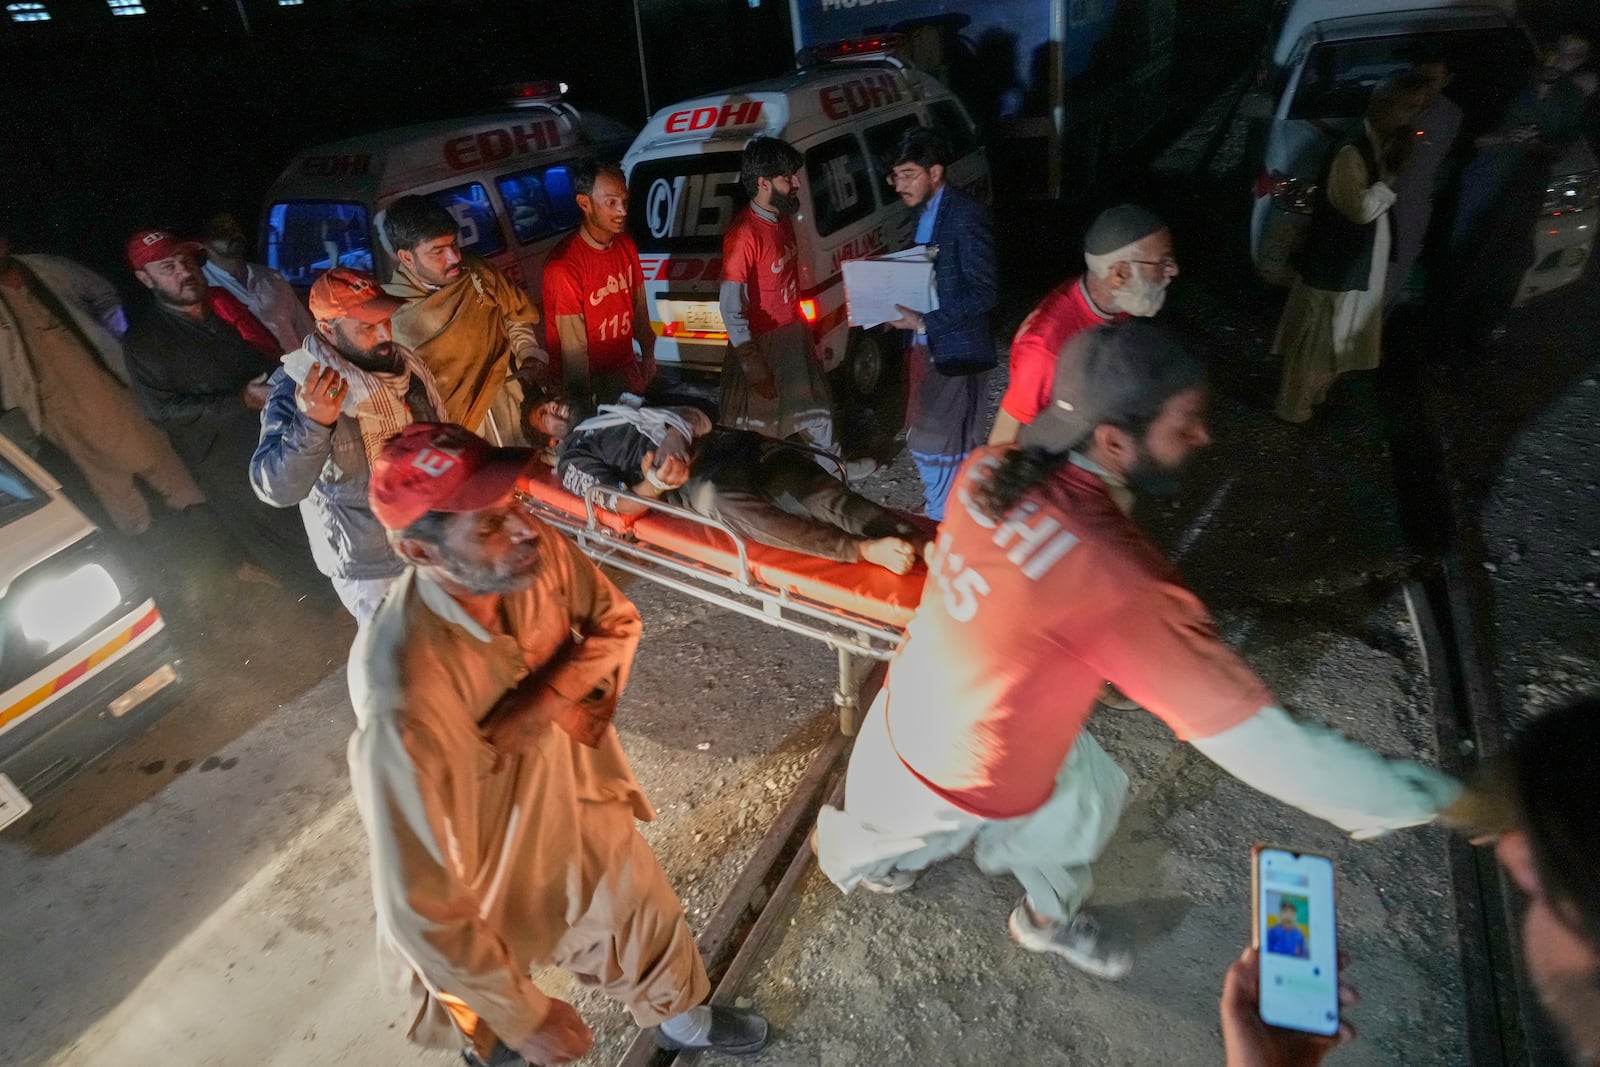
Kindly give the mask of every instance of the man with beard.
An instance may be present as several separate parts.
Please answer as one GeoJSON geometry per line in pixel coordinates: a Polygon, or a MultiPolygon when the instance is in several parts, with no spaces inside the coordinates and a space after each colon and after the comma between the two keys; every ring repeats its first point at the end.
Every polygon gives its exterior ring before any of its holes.
{"type": "Polygon", "coordinates": [[[0,233],[0,408],[15,410],[29,433],[40,435],[70,460],[117,528],[128,535],[145,533],[153,519],[138,480],[155,490],[172,510],[180,512],[203,503],[205,498],[164,433],[147,420],[131,392],[121,337],[127,329],[120,298],[110,282],[69,259],[48,255],[12,255],[8,238],[0,233]]]}
{"type": "MultiPolygon", "coordinates": [[[[909,573],[917,558],[918,530],[903,518],[855,492],[797,448],[748,431],[713,428],[710,417],[694,407],[645,407],[630,395],[567,432],[565,423],[547,419],[541,428],[561,442],[557,471],[564,488],[581,498],[597,486],[626,489],[639,496],[666,501],[723,523],[750,541],[834,561],[871,563],[901,575],[909,573]]],[[[602,495],[600,505],[621,515],[640,514],[647,506],[628,498],[602,495]]]]}
{"type": "Polygon", "coordinates": [[[247,238],[232,214],[221,212],[211,216],[204,225],[202,239],[206,254],[203,272],[210,285],[229,293],[245,306],[273,336],[282,352],[291,352],[300,347],[313,328],[312,318],[286,279],[271,267],[246,261],[247,238]]]}
{"type": "Polygon", "coordinates": [[[910,332],[908,363],[907,445],[924,487],[924,511],[933,520],[941,520],[955,472],[971,449],[981,442],[978,420],[987,397],[988,374],[996,362],[989,315],[998,299],[998,278],[991,230],[986,207],[945,180],[952,153],[947,142],[932,130],[913,126],[896,148],[888,181],[900,199],[916,215],[915,242],[934,250],[934,276],[938,307],[923,313],[900,305],[901,318],[889,324],[910,332]]]}
{"type": "Polygon", "coordinates": [[[1025,892],[1008,920],[1011,936],[1025,949],[1056,954],[1097,977],[1120,978],[1133,964],[1127,940],[1080,909],[1093,886],[1090,867],[1113,833],[1127,795],[1127,778],[1084,728],[1098,690],[1109,679],[1229,773],[1257,789],[1363,837],[1428,821],[1459,792],[1455,783],[1426,767],[1383,759],[1331,731],[1290,718],[1251,670],[1221,642],[1203,606],[1128,514],[1135,493],[1170,493],[1182,464],[1208,443],[1204,372],[1196,359],[1152,324],[1132,322],[1082,331],[1059,361],[1052,403],[1022,431],[1017,447],[979,449],[964,466],[929,561],[930,583],[851,754],[844,809],[823,808],[815,841],[822,870],[843,890],[905,891],[925,866],[971,847],[982,870],[1016,876],[1025,892]]]}
{"type": "Polygon", "coordinates": [[[1096,325],[1155,315],[1163,306],[1168,286],[1178,272],[1170,230],[1162,218],[1139,206],[1124,203],[1102,211],[1087,230],[1084,241],[1087,272],[1056,287],[1029,313],[1014,337],[1009,355],[1010,379],[988,440],[993,446],[1014,442],[1021,427],[1032,421],[1049,402],[1058,356],[1078,332],[1096,325]]]}
{"type": "Polygon", "coordinates": [[[1283,422],[1307,422],[1336,379],[1347,372],[1376,369],[1381,361],[1386,278],[1393,244],[1389,214],[1398,199],[1391,184],[1414,150],[1417,117],[1432,98],[1432,86],[1422,74],[1412,71],[1385,79],[1374,88],[1361,127],[1336,148],[1324,173],[1303,244],[1293,259],[1297,275],[1281,315],[1270,350],[1285,361],[1274,413],[1283,422]]]}
{"type": "Polygon", "coordinates": [[[572,180],[582,218],[579,229],[556,244],[541,274],[548,352],[558,358],[565,399],[586,415],[599,403],[614,403],[624,392],[643,395],[655,374],[655,334],[651,327],[638,250],[626,231],[628,193],[624,175],[618,166],[587,160],[576,166],[572,180]]]}
{"type": "Polygon", "coordinates": [[[655,815],[625,758],[612,719],[641,632],[638,612],[576,547],[531,516],[515,487],[534,456],[528,449],[495,448],[458,426],[412,423],[384,445],[373,468],[369,501],[407,567],[358,637],[350,658],[350,687],[358,724],[349,746],[352,787],[369,841],[380,950],[386,967],[412,989],[417,1008],[407,1036],[426,1047],[465,1047],[468,1064],[505,1066],[566,1063],[587,1053],[593,1036],[571,1005],[542,993],[529,976],[532,967],[558,966],[623,1003],[663,1048],[753,1054],[767,1043],[767,1023],[756,1013],[706,1004],[709,983],[677,898],[635,823],[655,815]]]}
{"type": "Polygon", "coordinates": [[[741,179],[750,200],[724,232],[720,308],[730,343],[723,366],[719,407],[725,423],[776,438],[797,437],[805,443],[829,453],[835,452],[831,393],[815,355],[809,328],[799,315],[798,252],[792,217],[800,208],[798,173],[805,159],[794,147],[776,137],[756,136],[746,145],[741,158],[741,179]]]}
{"type": "Polygon", "coordinates": [[[503,443],[523,443],[522,401],[524,384],[542,392],[553,389],[548,358],[539,341],[539,314],[524,290],[492,264],[461,250],[457,224],[451,213],[426,196],[412,195],[395,200],[385,211],[383,229],[399,265],[386,291],[407,301],[390,322],[395,342],[415,353],[432,372],[450,421],[483,432],[503,443]]]}
{"type": "Polygon", "coordinates": [[[153,421],[167,430],[175,448],[205,494],[218,521],[265,576],[247,565],[240,577],[257,580],[292,579],[306,571],[307,549],[303,531],[292,517],[259,501],[250,486],[248,471],[261,429],[258,413],[265,404],[272,364],[209,306],[197,243],[178,240],[165,231],[145,230],[131,237],[125,252],[138,280],[154,294],[154,306],[129,331],[123,341],[134,385],[153,421]]]}
{"type": "Polygon", "coordinates": [[[260,499],[280,509],[298,505],[316,564],[359,624],[365,622],[404,567],[367,502],[369,471],[385,440],[413,422],[433,422],[442,416],[442,403],[429,372],[413,354],[391,342],[387,320],[405,302],[384,292],[372,276],[347,268],[335,268],[319,277],[308,294],[316,327],[267,382],[271,393],[261,414],[260,442],[250,463],[250,479],[260,499]]]}

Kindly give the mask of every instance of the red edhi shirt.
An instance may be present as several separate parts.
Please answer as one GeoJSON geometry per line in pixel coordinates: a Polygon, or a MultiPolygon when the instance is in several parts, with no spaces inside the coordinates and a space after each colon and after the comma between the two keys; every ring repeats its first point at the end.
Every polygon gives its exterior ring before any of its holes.
{"type": "Polygon", "coordinates": [[[1245,721],[1276,700],[1248,666],[1221,642],[1202,603],[1182,585],[1177,569],[1115,503],[1101,478],[1069,461],[1015,504],[1001,523],[990,520],[969,504],[973,493],[1010,449],[987,447],[976,450],[957,476],[923,599],[885,681],[887,722],[894,747],[907,767],[944,799],[981,818],[1000,819],[1028,814],[1043,805],[1054,791],[1056,777],[1093,708],[1095,696],[1107,680],[1168,724],[1183,741],[1213,736],[1245,721]]]}
{"type": "Polygon", "coordinates": [[[1103,313],[1090,300],[1080,277],[1066,281],[1047,294],[1022,323],[1013,339],[1009,357],[1010,375],[1008,387],[1001,401],[1001,409],[1023,424],[1031,422],[1050,401],[1057,358],[1064,345],[1079,332],[1094,325],[1125,321],[1129,316],[1125,313],[1103,313]]]}
{"type": "Polygon", "coordinates": [[[798,284],[797,243],[792,222],[788,217],[781,217],[775,222],[768,221],[747,206],[740,211],[723,236],[722,280],[746,285],[748,303],[747,314],[751,334],[758,336],[794,322],[798,317],[798,284]]]}
{"type": "Polygon", "coordinates": [[[577,230],[557,243],[543,268],[542,289],[548,351],[556,355],[562,351],[556,319],[561,316],[581,316],[586,328],[588,366],[592,371],[614,372],[636,366],[633,333],[636,289],[643,283],[638,250],[629,235],[616,235],[605,250],[595,249],[577,230]]]}

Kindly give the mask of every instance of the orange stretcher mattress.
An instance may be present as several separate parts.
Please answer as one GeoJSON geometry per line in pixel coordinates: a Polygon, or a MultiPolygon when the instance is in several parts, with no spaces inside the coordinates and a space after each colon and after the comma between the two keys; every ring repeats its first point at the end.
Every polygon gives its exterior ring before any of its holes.
{"type": "MultiPolygon", "coordinates": [[[[901,577],[873,564],[841,563],[746,541],[746,552],[753,579],[801,598],[903,629],[917,607],[927,575],[926,567],[920,560],[910,573],[901,577]]],[[[738,574],[738,552],[724,532],[670,515],[647,512],[626,518],[600,509],[598,521],[617,534],[631,534],[638,542],[694,560],[734,576],[738,574]]],[[[551,469],[541,466],[526,473],[518,487],[536,501],[580,521],[588,521],[584,502],[561,487],[551,469]]],[[[926,526],[926,521],[911,516],[910,520],[926,526]]]]}

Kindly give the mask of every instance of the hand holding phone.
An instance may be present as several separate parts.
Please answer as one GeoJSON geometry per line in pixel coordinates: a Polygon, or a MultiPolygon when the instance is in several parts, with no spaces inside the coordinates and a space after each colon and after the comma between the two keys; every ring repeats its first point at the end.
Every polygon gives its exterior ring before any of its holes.
{"type": "MultiPolygon", "coordinates": [[[[1229,967],[1225,979],[1220,1007],[1227,1067],[1317,1067],[1332,1049],[1355,1038],[1354,1032],[1347,1022],[1341,1022],[1338,1037],[1327,1037],[1267,1025],[1260,1017],[1259,988],[1259,950],[1250,947],[1229,967]]],[[[1355,992],[1340,986],[1341,1004],[1354,1003],[1355,992]]]]}
{"type": "Polygon", "coordinates": [[[1326,1037],[1339,1033],[1338,952],[1332,860],[1327,857],[1258,845],[1252,852],[1253,931],[1252,946],[1259,950],[1258,1008],[1260,1019],[1268,1025],[1326,1037]]]}

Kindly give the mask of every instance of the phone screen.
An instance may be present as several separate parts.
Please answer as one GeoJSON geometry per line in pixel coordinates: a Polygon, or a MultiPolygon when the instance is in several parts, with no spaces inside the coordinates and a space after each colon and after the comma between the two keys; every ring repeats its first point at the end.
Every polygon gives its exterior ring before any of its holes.
{"type": "Polygon", "coordinates": [[[1324,857],[1267,848],[1258,853],[1256,914],[1259,925],[1260,1017],[1270,1025],[1323,1035],[1336,1034],[1339,1024],[1336,931],[1332,861],[1324,857]]]}

